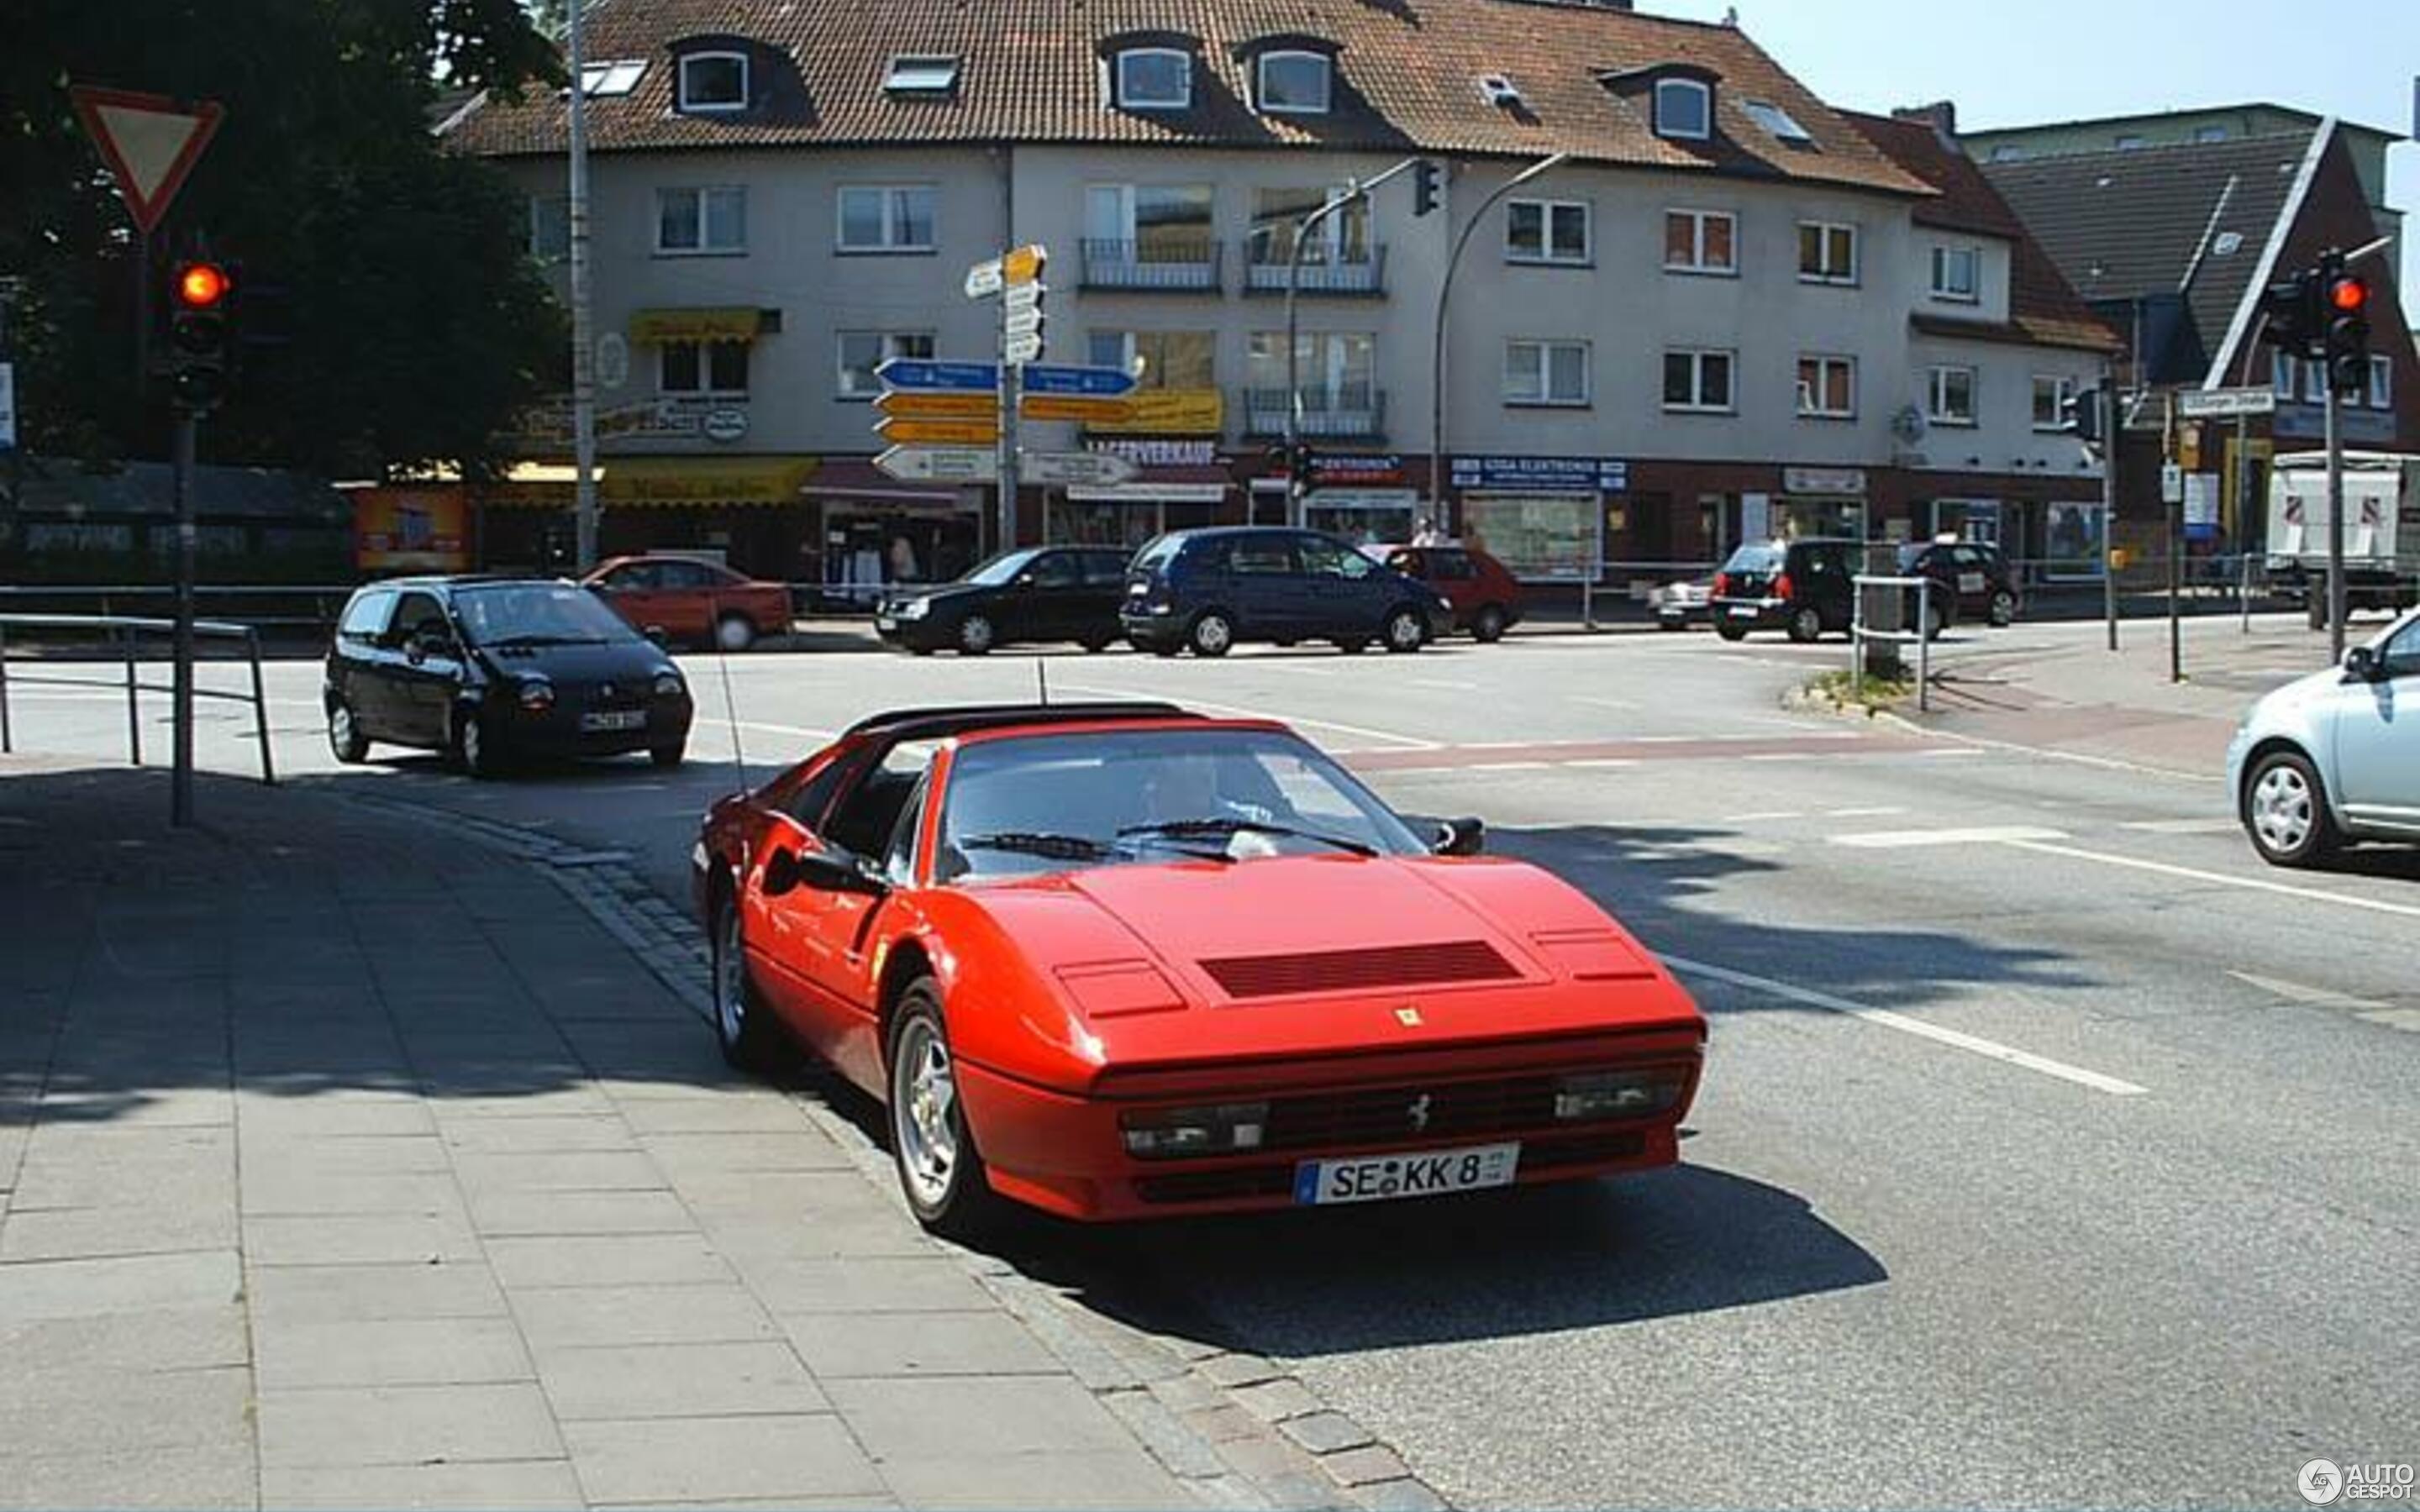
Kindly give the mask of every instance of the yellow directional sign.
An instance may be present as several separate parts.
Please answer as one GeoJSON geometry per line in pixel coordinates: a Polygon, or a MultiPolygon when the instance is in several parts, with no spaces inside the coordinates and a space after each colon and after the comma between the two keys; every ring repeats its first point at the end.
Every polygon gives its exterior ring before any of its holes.
{"type": "Polygon", "coordinates": [[[1124,419],[1091,421],[1094,428],[1110,433],[1166,436],[1219,434],[1223,427],[1223,407],[1220,390],[1209,389],[1138,389],[1124,398],[1129,412],[1124,419]]]}
{"type": "Polygon", "coordinates": [[[1000,406],[998,396],[990,393],[892,390],[881,393],[876,401],[877,409],[885,415],[926,419],[995,419],[1000,406]]]}
{"type": "Polygon", "coordinates": [[[882,421],[876,427],[881,436],[892,445],[925,444],[947,446],[975,446],[995,442],[999,437],[997,423],[987,420],[921,420],[893,418],[882,421]]]}
{"type": "Polygon", "coordinates": [[[1088,424],[1116,424],[1127,420],[1132,415],[1132,405],[1127,398],[1024,393],[1019,397],[1019,412],[1023,418],[1037,421],[1071,421],[1088,424]]]}
{"type": "Polygon", "coordinates": [[[1001,260],[1004,283],[1011,285],[1031,283],[1039,277],[1047,261],[1047,250],[1038,244],[1029,244],[1007,253],[1001,260]]]}

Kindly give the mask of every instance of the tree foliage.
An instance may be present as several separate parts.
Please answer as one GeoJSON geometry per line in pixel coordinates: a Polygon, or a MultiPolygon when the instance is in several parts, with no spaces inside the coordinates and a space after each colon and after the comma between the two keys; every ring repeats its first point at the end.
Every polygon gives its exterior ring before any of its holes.
{"type": "Polygon", "coordinates": [[[526,209],[488,165],[446,155],[428,129],[441,88],[512,89],[560,81],[558,58],[517,0],[17,0],[0,61],[0,274],[21,279],[14,335],[23,442],[33,452],[94,456],[161,455],[166,417],[161,382],[137,380],[138,239],[70,106],[70,84],[92,84],[222,102],[225,123],[152,239],[147,279],[157,302],[175,257],[199,251],[240,267],[239,317],[246,335],[283,338],[246,348],[232,399],[206,429],[206,459],[296,466],[342,476],[440,460],[480,466],[492,438],[566,362],[560,315],[526,255],[526,209]]]}

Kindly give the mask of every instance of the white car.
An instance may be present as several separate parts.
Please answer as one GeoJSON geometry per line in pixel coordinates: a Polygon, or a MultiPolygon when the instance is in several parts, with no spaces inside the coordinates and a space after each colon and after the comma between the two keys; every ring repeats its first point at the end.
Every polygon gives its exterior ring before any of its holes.
{"type": "Polygon", "coordinates": [[[2261,857],[2277,866],[2310,866],[2351,840],[2420,841],[2420,611],[2414,611],[2369,642],[2349,651],[2343,665],[2297,680],[2266,695],[2252,706],[2230,744],[2227,771],[2239,816],[2261,857]]]}

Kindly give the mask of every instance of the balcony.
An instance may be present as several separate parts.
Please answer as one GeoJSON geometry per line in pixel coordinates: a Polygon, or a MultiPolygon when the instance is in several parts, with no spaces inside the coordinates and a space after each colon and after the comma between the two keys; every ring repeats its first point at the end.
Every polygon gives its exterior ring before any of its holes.
{"type": "MultiPolygon", "coordinates": [[[[1314,240],[1305,246],[1296,285],[1300,295],[1357,298],[1383,297],[1386,248],[1381,245],[1347,249],[1314,240]]],[[[1281,295],[1287,290],[1289,276],[1288,250],[1277,237],[1249,238],[1244,245],[1248,270],[1247,293],[1281,295]]]]}
{"type": "Polygon", "coordinates": [[[1220,244],[1209,236],[1193,237],[1157,237],[1146,241],[1084,239],[1080,242],[1081,265],[1080,285],[1087,290],[1201,293],[1222,293],[1220,244]]]}
{"type": "MultiPolygon", "coordinates": [[[[1302,411],[1298,433],[1303,439],[1373,441],[1384,440],[1386,393],[1370,384],[1320,385],[1308,383],[1301,391],[1302,411]]],[[[1245,389],[1246,435],[1256,438],[1280,437],[1285,433],[1289,405],[1287,390],[1281,387],[1245,389]]]]}

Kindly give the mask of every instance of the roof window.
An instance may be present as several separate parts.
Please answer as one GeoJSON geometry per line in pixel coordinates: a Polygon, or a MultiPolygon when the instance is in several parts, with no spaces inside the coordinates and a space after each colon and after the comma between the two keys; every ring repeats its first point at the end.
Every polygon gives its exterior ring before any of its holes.
{"type": "Polygon", "coordinates": [[[1481,94],[1490,104],[1513,110],[1523,104],[1523,98],[1517,86],[1509,75],[1499,73],[1483,75],[1478,82],[1481,94]]]}
{"type": "Polygon", "coordinates": [[[1326,55],[1314,52],[1275,50],[1262,53],[1256,60],[1255,93],[1259,109],[1267,114],[1291,115],[1324,115],[1329,112],[1332,88],[1332,60],[1326,55]]]}
{"type": "Polygon", "coordinates": [[[1743,101],[1742,108],[1756,124],[1778,140],[1791,145],[1812,145],[1814,138],[1786,109],[1773,102],[1756,100],[1743,101]]]}
{"type": "Polygon", "coordinates": [[[745,110],[750,99],[750,65],[747,54],[731,51],[691,52],[679,59],[677,108],[685,112],[726,112],[745,110]]]}
{"type": "Polygon", "coordinates": [[[1128,110],[1183,110],[1190,107],[1192,95],[1192,55],[1183,50],[1162,47],[1137,47],[1120,51],[1113,59],[1114,103],[1128,110]]]}
{"type": "Polygon", "coordinates": [[[1705,140],[1711,135],[1713,94],[1712,85],[1699,79],[1667,77],[1656,81],[1653,87],[1653,131],[1657,136],[1678,139],[1705,140]]]}
{"type": "Polygon", "coordinates": [[[900,55],[891,58],[885,73],[884,87],[890,94],[907,96],[939,96],[954,93],[957,86],[960,71],[960,60],[956,55],[900,55]]]}
{"type": "Polygon", "coordinates": [[[633,90],[647,67],[645,61],[614,61],[584,65],[582,71],[583,94],[590,99],[626,96],[633,90]]]}

